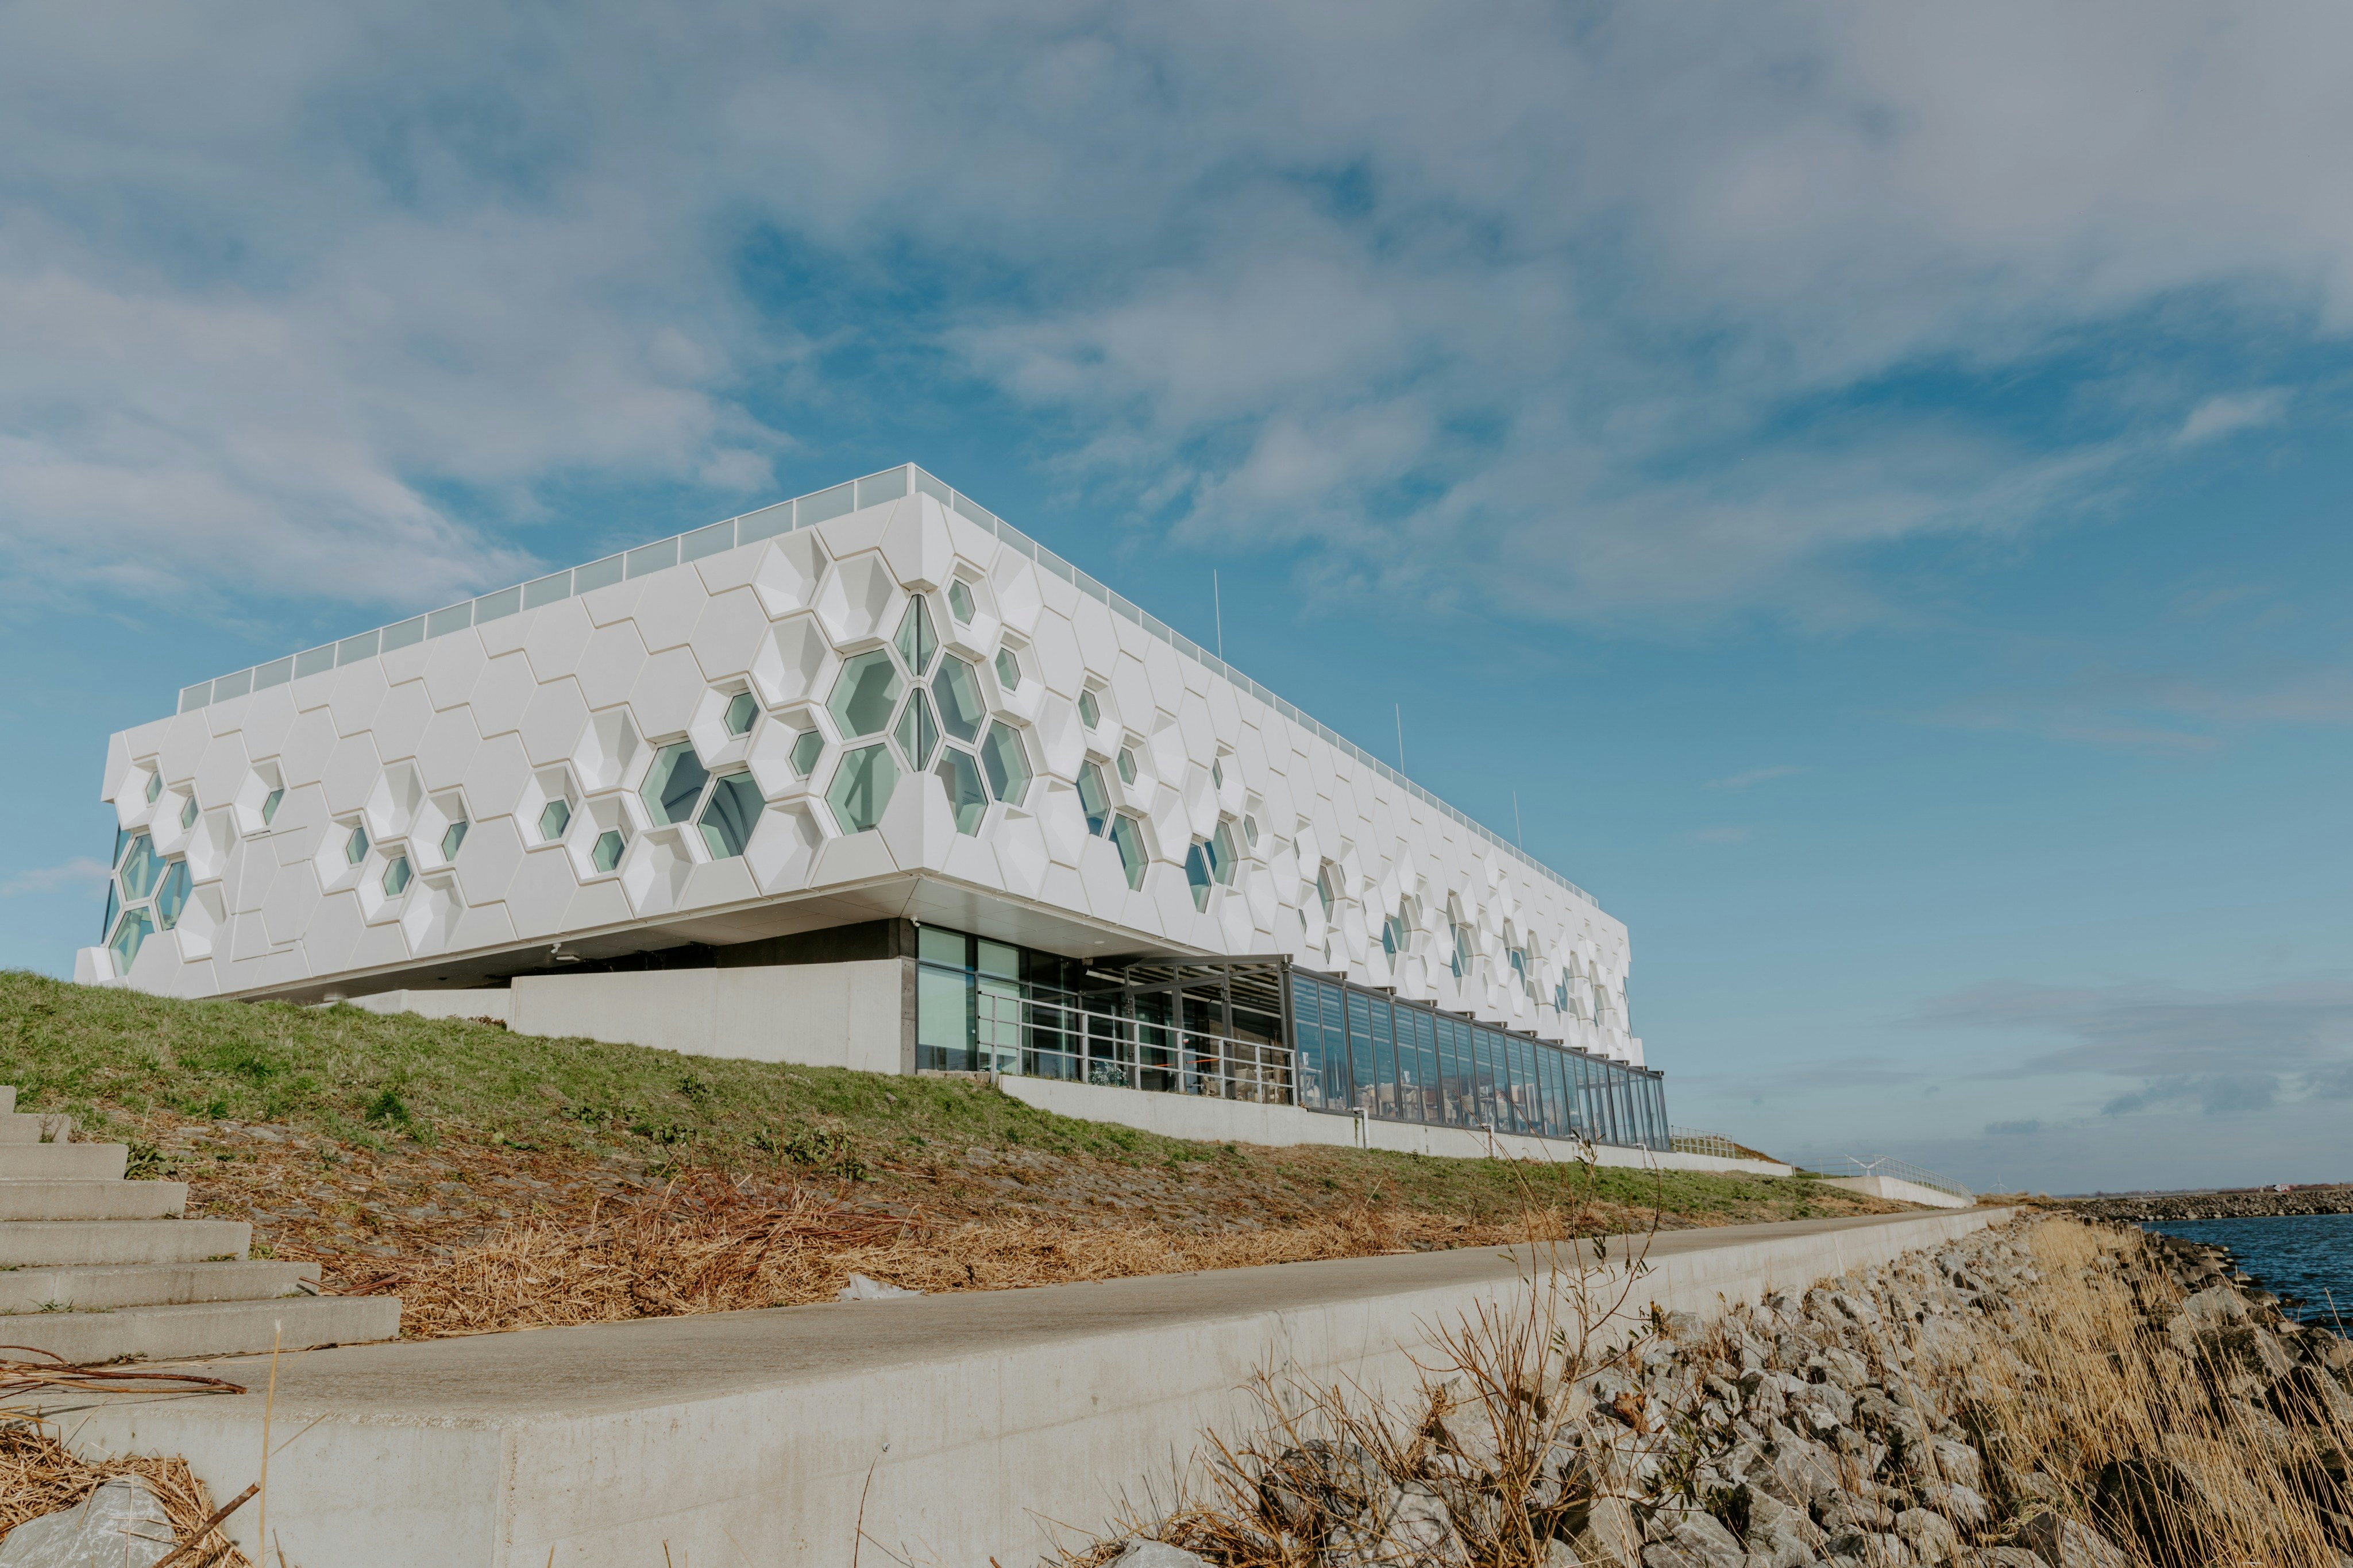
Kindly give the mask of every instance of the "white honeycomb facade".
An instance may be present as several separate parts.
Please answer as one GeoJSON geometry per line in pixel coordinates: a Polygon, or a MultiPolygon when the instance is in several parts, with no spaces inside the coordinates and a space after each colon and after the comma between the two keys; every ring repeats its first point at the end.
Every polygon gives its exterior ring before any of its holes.
{"type": "Polygon", "coordinates": [[[314,996],[440,981],[532,948],[610,952],[685,940],[719,942],[903,913],[1061,952],[1274,955],[1624,1062],[1642,1061],[1626,1022],[1627,931],[1587,896],[911,467],[190,689],[180,713],[112,736],[102,790],[121,826],[106,940],[78,955],[78,976],[182,996],[314,996]]]}

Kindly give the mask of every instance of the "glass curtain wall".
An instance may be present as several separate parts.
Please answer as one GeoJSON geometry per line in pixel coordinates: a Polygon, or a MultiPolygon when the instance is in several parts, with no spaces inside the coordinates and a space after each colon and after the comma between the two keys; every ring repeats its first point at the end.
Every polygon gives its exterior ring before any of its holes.
{"type": "Polygon", "coordinates": [[[1616,1063],[1295,970],[1289,974],[1299,1103],[1314,1110],[1362,1112],[1373,1117],[1663,1150],[1668,1147],[1662,1078],[1653,1071],[1616,1063]]]}

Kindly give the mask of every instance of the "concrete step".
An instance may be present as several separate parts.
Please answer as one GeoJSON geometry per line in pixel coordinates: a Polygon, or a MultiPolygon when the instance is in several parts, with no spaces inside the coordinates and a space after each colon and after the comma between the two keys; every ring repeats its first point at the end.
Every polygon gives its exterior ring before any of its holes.
{"type": "Polygon", "coordinates": [[[124,1177],[128,1146],[120,1143],[25,1142],[0,1142],[0,1181],[120,1181],[124,1177]]]}
{"type": "Polygon", "coordinates": [[[73,1119],[61,1113],[21,1113],[0,1111],[0,1144],[21,1144],[51,1141],[62,1142],[70,1140],[73,1119]]]}
{"type": "Polygon", "coordinates": [[[185,1211],[186,1190],[185,1183],[111,1180],[0,1180],[0,1220],[136,1220],[177,1215],[185,1211]]]}
{"type": "Polygon", "coordinates": [[[274,1326],[280,1331],[280,1346],[288,1350],[389,1340],[398,1333],[399,1301],[388,1297],[296,1297],[267,1301],[212,1302],[128,1308],[109,1311],[40,1311],[0,1317],[0,1346],[17,1346],[53,1354],[82,1365],[135,1357],[155,1361],[260,1352],[271,1350],[274,1326]]]}
{"type": "Polygon", "coordinates": [[[19,1268],[0,1272],[0,1315],[58,1310],[94,1310],[204,1302],[258,1301],[307,1294],[301,1281],[317,1282],[317,1264],[255,1260],[69,1268],[19,1268]]]}
{"type": "Polygon", "coordinates": [[[0,1113],[13,1113],[16,1091],[13,1086],[0,1086],[0,1113]]]}
{"type": "Polygon", "coordinates": [[[142,1218],[82,1220],[0,1220],[0,1269],[196,1263],[245,1258],[250,1244],[251,1226],[239,1220],[142,1218]]]}

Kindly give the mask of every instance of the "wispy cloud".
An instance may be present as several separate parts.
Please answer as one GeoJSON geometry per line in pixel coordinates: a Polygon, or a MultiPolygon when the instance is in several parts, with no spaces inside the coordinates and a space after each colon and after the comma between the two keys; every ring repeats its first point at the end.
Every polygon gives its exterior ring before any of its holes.
{"type": "Polygon", "coordinates": [[[1709,781],[1703,787],[1717,790],[1743,790],[1760,784],[1797,775],[1809,771],[1800,765],[1779,764],[1762,767],[1709,781]]]}
{"type": "Polygon", "coordinates": [[[2284,416],[2289,395],[2285,389],[2271,388],[2215,395],[2203,400],[2188,416],[2173,438],[2178,445],[2190,446],[2277,422],[2284,416]]]}
{"type": "Polygon", "coordinates": [[[22,871],[0,883],[0,897],[46,893],[69,888],[103,889],[111,875],[110,867],[90,858],[79,857],[58,865],[22,871]]]}

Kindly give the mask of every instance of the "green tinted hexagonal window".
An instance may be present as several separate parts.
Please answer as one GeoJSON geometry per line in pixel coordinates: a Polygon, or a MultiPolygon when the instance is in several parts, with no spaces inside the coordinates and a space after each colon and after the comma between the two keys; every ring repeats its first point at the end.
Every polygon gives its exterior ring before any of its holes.
{"type": "Polygon", "coordinates": [[[710,799],[697,821],[708,850],[715,859],[742,856],[766,805],[749,772],[723,775],[714,782],[710,799]]]}
{"type": "Polygon", "coordinates": [[[874,829],[886,810],[899,777],[899,768],[887,746],[872,745],[848,752],[839,763],[826,797],[842,831],[853,834],[874,829]]]}
{"type": "Polygon", "coordinates": [[[169,930],[174,927],[189,896],[191,878],[187,864],[184,859],[171,862],[158,889],[154,902],[155,918],[161,929],[169,930]]]}
{"type": "Polygon", "coordinates": [[[1147,863],[1142,830],[1137,818],[1123,814],[1113,817],[1109,835],[1118,850],[1127,882],[1133,890],[1141,887],[1147,863]]]}
{"type": "Polygon", "coordinates": [[[109,948],[115,958],[118,973],[127,974],[143,942],[153,930],[152,921],[146,910],[132,910],[124,913],[116,925],[109,948]]]}
{"type": "Polygon", "coordinates": [[[906,669],[913,678],[920,680],[927,670],[939,644],[923,595],[913,595],[893,640],[906,669]]]}
{"type": "Polygon", "coordinates": [[[260,817],[266,826],[273,823],[276,813],[283,800],[286,790],[282,786],[270,789],[260,807],[260,817]]]}
{"type": "Polygon", "coordinates": [[[1196,839],[1188,847],[1185,861],[1185,871],[1190,893],[1198,910],[1205,910],[1212,884],[1212,875],[1208,863],[1208,851],[1205,842],[1196,839]]]}
{"type": "Polygon", "coordinates": [[[947,590],[947,598],[954,619],[960,624],[969,624],[973,618],[975,610],[973,598],[969,587],[963,579],[952,579],[947,590]]]}
{"type": "Polygon", "coordinates": [[[748,733],[759,712],[758,700],[748,691],[736,694],[729,702],[723,716],[723,726],[728,735],[739,737],[748,733]]]}
{"type": "Polygon", "coordinates": [[[943,751],[935,772],[945,789],[956,832],[969,836],[978,835],[988,803],[977,763],[970,754],[952,747],[943,751]]]}
{"type": "Polygon", "coordinates": [[[1116,757],[1116,766],[1119,775],[1124,784],[1132,785],[1136,782],[1137,770],[1134,753],[1131,748],[1122,747],[1116,757]]]}
{"type": "Polygon", "coordinates": [[[543,842],[554,842],[562,838],[568,827],[572,808],[567,801],[560,797],[547,802],[538,818],[538,827],[543,842]]]}
{"type": "Polygon", "coordinates": [[[405,854],[394,858],[387,866],[382,879],[382,889],[387,897],[396,897],[403,893],[410,882],[412,873],[409,860],[405,854]]]}
{"type": "Polygon", "coordinates": [[[899,674],[887,653],[878,649],[856,656],[845,663],[827,704],[845,739],[879,734],[887,728],[902,687],[899,674]]]}
{"type": "Polygon", "coordinates": [[[1260,842],[1260,829],[1254,816],[1246,816],[1243,821],[1246,841],[1250,847],[1255,848],[1260,842]]]}
{"type": "Polygon", "coordinates": [[[929,703],[920,688],[910,698],[895,733],[902,754],[912,770],[921,772],[926,765],[939,737],[929,703]]]}
{"type": "Polygon", "coordinates": [[[364,823],[355,824],[347,838],[344,849],[347,864],[356,866],[364,859],[370,846],[370,839],[364,823]]]}
{"type": "Polygon", "coordinates": [[[1078,777],[1078,791],[1090,835],[1102,836],[1108,826],[1111,814],[1107,787],[1098,765],[1091,760],[1082,764],[1078,777]]]}
{"type": "Polygon", "coordinates": [[[134,837],[123,860],[121,877],[125,902],[135,902],[149,897],[162,873],[164,862],[153,851],[150,836],[142,833],[134,837]]]}
{"type": "Polygon", "coordinates": [[[1224,781],[1224,774],[1221,758],[1213,760],[1212,770],[1213,786],[1221,790],[1224,781]]]}
{"type": "Polygon", "coordinates": [[[1018,807],[1033,777],[1029,761],[1018,731],[998,721],[991,724],[980,750],[981,760],[991,787],[997,799],[1018,807]]]}
{"type": "Polygon", "coordinates": [[[1082,689],[1078,700],[1078,710],[1083,724],[1087,729],[1094,729],[1100,722],[1100,712],[1098,701],[1092,689],[1082,689]]]}
{"type": "Polygon", "coordinates": [[[440,852],[445,861],[453,861],[463,843],[470,826],[469,822],[462,817],[450,822],[440,840],[440,852]]]}
{"type": "Polygon", "coordinates": [[[652,821],[659,826],[685,822],[691,815],[709,774],[691,743],[681,742],[665,746],[659,751],[639,792],[652,821]]]}
{"type": "Polygon", "coordinates": [[[616,869],[620,861],[626,847],[626,838],[618,828],[606,830],[599,834],[592,847],[591,863],[598,873],[609,873],[616,869]]]}
{"type": "Polygon", "coordinates": [[[180,826],[185,829],[193,826],[199,813],[198,803],[192,795],[185,804],[180,817],[180,826]]]}
{"type": "Polygon", "coordinates": [[[943,659],[932,685],[943,730],[954,739],[970,743],[976,740],[986,715],[974,667],[961,658],[951,657],[943,659]]]}
{"type": "Polygon", "coordinates": [[[162,788],[160,773],[151,775],[146,786],[144,797],[147,803],[153,804],[159,797],[162,788]]]}
{"type": "Polygon", "coordinates": [[[1010,648],[1000,648],[996,657],[994,665],[1003,689],[1008,691],[1017,689],[1020,684],[1021,675],[1018,661],[1010,648]]]}
{"type": "Polygon", "coordinates": [[[795,773],[802,778],[809,777],[822,754],[824,741],[821,732],[813,729],[803,732],[796,739],[789,754],[788,761],[795,773]]]}
{"type": "Polygon", "coordinates": [[[1332,883],[1331,868],[1327,864],[1318,868],[1315,885],[1323,914],[1328,921],[1332,914],[1335,897],[1332,883]]]}
{"type": "Polygon", "coordinates": [[[1237,858],[1230,825],[1220,821],[1209,842],[1212,872],[1219,885],[1230,886],[1236,876],[1237,858]]]}

